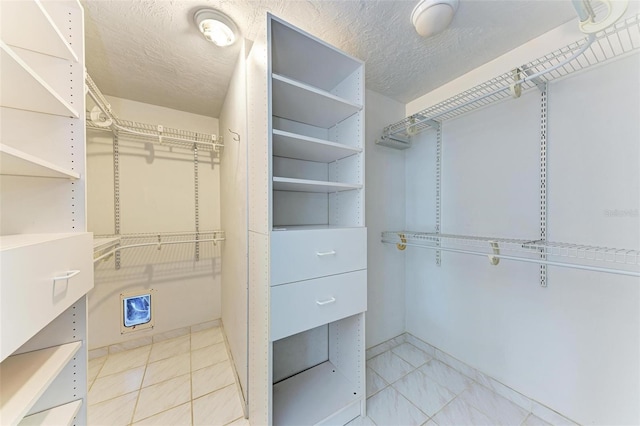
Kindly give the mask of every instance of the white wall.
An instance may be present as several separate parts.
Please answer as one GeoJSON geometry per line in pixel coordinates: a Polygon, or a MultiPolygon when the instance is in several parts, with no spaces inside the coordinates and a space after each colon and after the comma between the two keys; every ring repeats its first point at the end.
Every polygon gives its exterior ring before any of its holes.
{"type": "Polygon", "coordinates": [[[247,266],[248,241],[247,236],[247,153],[246,108],[246,69],[245,46],[243,44],[220,115],[220,126],[225,139],[225,146],[220,167],[222,184],[221,189],[221,221],[227,237],[222,254],[222,318],[233,359],[245,400],[247,396],[247,266]],[[233,140],[237,137],[230,133],[229,129],[240,134],[239,141],[233,140]]]}
{"type": "MultiPolygon", "coordinates": [[[[209,243],[203,243],[201,261],[194,262],[192,245],[165,246],[160,252],[154,248],[131,249],[122,252],[122,268],[115,271],[113,258],[96,266],[95,287],[89,295],[89,347],[95,348],[220,318],[220,245],[214,247],[209,243]],[[153,311],[156,329],[120,335],[120,293],[149,288],[156,290],[153,311]]],[[[165,147],[135,140],[122,136],[120,140],[120,169],[121,233],[191,232],[195,231],[195,201],[193,151],[186,149],[165,147]]],[[[89,129],[87,140],[88,230],[98,234],[114,234],[113,154],[111,134],[89,129]]],[[[218,119],[117,98],[109,98],[115,113],[122,119],[205,133],[218,133],[218,119]]],[[[201,231],[220,229],[219,174],[219,160],[210,153],[201,151],[199,157],[199,207],[201,231]]]]}
{"type": "Polygon", "coordinates": [[[405,177],[404,152],[376,145],[375,140],[379,138],[385,125],[402,119],[404,115],[404,105],[371,90],[366,90],[366,101],[365,157],[366,163],[366,225],[368,229],[368,309],[366,315],[366,346],[370,347],[403,333],[405,328],[405,305],[404,294],[405,272],[403,256],[394,247],[380,243],[381,231],[404,228],[405,210],[404,206],[405,192],[405,177]]]}
{"type": "MultiPolygon", "coordinates": [[[[549,267],[547,289],[539,286],[538,266],[502,260],[498,266],[491,266],[486,258],[442,252],[442,267],[435,267],[433,250],[406,249],[406,330],[528,396],[582,424],[640,424],[640,282],[638,278],[549,267]]],[[[638,54],[556,82],[549,87],[548,156],[548,240],[637,249],[640,244],[640,226],[637,213],[640,206],[640,126],[637,119],[640,115],[640,63],[638,54]],[[628,213],[616,216],[609,213],[616,210],[628,213]]],[[[509,100],[444,123],[442,179],[442,233],[536,239],[539,235],[539,93],[530,93],[517,100],[509,100]]],[[[427,132],[418,137],[406,158],[406,228],[418,231],[434,231],[435,221],[434,168],[435,134],[427,132]]],[[[468,88],[468,82],[486,79],[488,66],[474,72],[407,106],[409,115],[436,98],[440,100],[468,88]]],[[[550,51],[563,34],[532,42],[530,55],[541,42],[550,51]]],[[[503,64],[521,62],[508,54],[494,62],[504,65],[494,75],[509,69],[503,64]]],[[[518,58],[527,53],[526,48],[518,50],[518,58]]]]}

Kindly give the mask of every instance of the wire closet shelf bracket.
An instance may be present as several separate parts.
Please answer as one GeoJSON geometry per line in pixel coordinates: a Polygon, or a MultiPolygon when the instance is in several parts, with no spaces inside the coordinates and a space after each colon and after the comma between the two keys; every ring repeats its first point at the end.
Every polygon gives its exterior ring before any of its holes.
{"type": "Polygon", "coordinates": [[[111,106],[87,72],[85,78],[88,94],[96,104],[99,114],[93,112],[87,115],[87,128],[98,130],[105,130],[124,135],[135,140],[146,141],[168,146],[190,149],[196,148],[202,151],[212,151],[217,153],[224,146],[222,137],[212,134],[208,134],[165,127],[161,125],[155,125],[120,119],[112,110],[111,106]]]}

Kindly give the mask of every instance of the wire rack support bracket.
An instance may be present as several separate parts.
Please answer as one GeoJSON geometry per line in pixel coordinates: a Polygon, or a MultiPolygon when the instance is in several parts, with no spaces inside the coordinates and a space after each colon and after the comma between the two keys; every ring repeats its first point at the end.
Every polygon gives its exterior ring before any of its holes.
{"type": "MultiPolygon", "coordinates": [[[[548,88],[545,82],[544,89],[541,94],[540,136],[540,238],[542,243],[546,243],[547,239],[547,124],[548,88]]],[[[540,266],[540,284],[543,288],[547,286],[547,265],[543,263],[540,266]]],[[[547,259],[545,251],[541,250],[540,257],[543,261],[547,259]]]]}
{"type": "MultiPolygon", "coordinates": [[[[441,197],[442,153],[442,126],[440,122],[434,125],[437,130],[436,143],[436,197],[435,208],[436,210],[435,215],[436,221],[435,228],[436,234],[440,234],[441,230],[441,197]]],[[[435,255],[436,257],[436,265],[441,267],[441,251],[437,250],[435,255]]],[[[440,245],[439,239],[436,245],[440,245]]]]}

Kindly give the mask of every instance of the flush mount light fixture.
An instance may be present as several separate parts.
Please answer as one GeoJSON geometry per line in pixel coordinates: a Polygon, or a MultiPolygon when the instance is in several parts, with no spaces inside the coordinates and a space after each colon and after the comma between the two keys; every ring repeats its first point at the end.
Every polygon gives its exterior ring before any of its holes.
{"type": "Polygon", "coordinates": [[[429,37],[442,31],[448,27],[452,20],[458,8],[458,0],[421,0],[412,11],[411,20],[418,34],[424,37],[429,37]]]}
{"type": "Polygon", "coordinates": [[[218,11],[211,9],[201,9],[196,12],[194,16],[194,20],[197,27],[207,40],[212,42],[218,46],[224,47],[232,45],[236,40],[238,31],[236,25],[229,17],[218,11]]]}

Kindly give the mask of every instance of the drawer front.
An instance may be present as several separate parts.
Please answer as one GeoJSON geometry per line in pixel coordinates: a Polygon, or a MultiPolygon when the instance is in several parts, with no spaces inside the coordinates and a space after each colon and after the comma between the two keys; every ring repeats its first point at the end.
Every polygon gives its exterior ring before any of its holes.
{"type": "Polygon", "coordinates": [[[348,228],[346,229],[331,229],[296,231],[274,231],[271,235],[271,286],[365,269],[367,256],[366,228],[348,228]]]}
{"type": "Polygon", "coordinates": [[[1,252],[0,291],[0,329],[2,337],[2,346],[0,350],[1,360],[12,353],[75,302],[93,288],[93,266],[92,233],[77,233],[79,234],[5,250],[1,252]],[[68,279],[54,279],[54,277],[63,277],[73,275],[68,279]]]}
{"type": "Polygon", "coordinates": [[[271,288],[271,298],[270,302],[271,310],[271,340],[273,341],[325,324],[365,311],[367,307],[367,277],[366,270],[353,272],[278,286],[271,288]]]}

